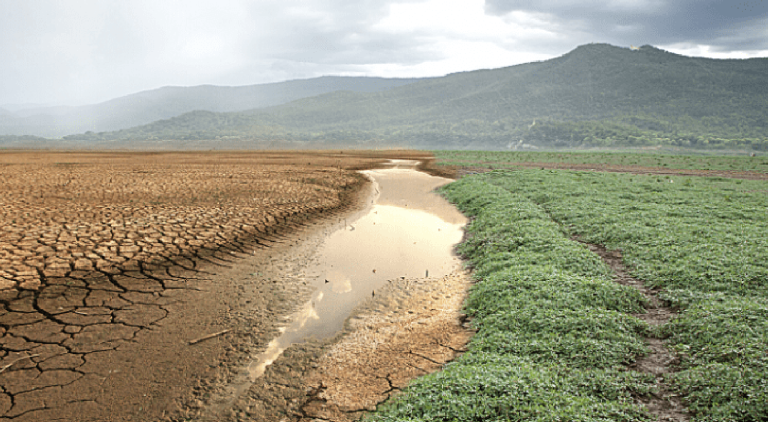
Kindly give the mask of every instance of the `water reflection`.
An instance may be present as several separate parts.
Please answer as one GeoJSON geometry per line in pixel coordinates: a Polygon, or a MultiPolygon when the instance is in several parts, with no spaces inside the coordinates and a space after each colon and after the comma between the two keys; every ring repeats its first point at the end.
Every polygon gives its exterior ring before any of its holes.
{"type": "MultiPolygon", "coordinates": [[[[386,169],[362,172],[373,180],[376,194],[367,212],[355,221],[344,222],[343,227],[328,237],[319,250],[316,262],[308,265],[307,274],[315,274],[306,280],[317,289],[309,302],[293,316],[292,322],[249,367],[249,374],[252,381],[262,375],[266,367],[275,360],[286,347],[311,337],[324,338],[332,336],[342,329],[344,321],[356,306],[371,295],[388,280],[398,278],[441,277],[452,272],[460,263],[453,253],[453,246],[461,241],[465,217],[440,196],[431,191],[451,180],[430,176],[411,169],[386,169]]],[[[397,162],[397,166],[413,167],[414,162],[397,162]]]]}

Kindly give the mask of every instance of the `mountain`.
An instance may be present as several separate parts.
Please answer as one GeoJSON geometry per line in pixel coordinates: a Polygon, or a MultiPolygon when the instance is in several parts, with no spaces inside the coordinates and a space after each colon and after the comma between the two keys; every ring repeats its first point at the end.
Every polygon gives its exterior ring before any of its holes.
{"type": "Polygon", "coordinates": [[[18,110],[12,116],[5,116],[0,122],[0,135],[31,135],[57,137],[73,133],[90,131],[95,132],[112,131],[145,124],[162,119],[166,119],[195,110],[204,110],[220,112],[238,111],[277,105],[303,98],[339,90],[359,92],[376,92],[412,83],[420,79],[393,79],[369,77],[349,77],[328,76],[318,78],[248,86],[230,87],[206,85],[191,87],[166,87],[137,93],[98,104],[76,107],[35,107],[18,110]]]}
{"type": "Polygon", "coordinates": [[[81,146],[73,142],[67,142],[66,145],[62,145],[62,141],[28,135],[0,135],[0,150],[5,149],[51,149],[76,148],[81,146]]]}
{"type": "Polygon", "coordinates": [[[531,144],[548,147],[673,145],[692,147],[725,147],[768,149],[768,59],[726,60],[686,57],[648,46],[635,50],[603,44],[588,44],[554,59],[498,69],[466,72],[415,82],[406,86],[370,93],[336,91],[272,107],[233,113],[194,112],[118,132],[72,136],[68,138],[83,140],[142,140],[161,139],[192,140],[282,140],[357,145],[394,145],[424,148],[512,148],[531,144]]]}

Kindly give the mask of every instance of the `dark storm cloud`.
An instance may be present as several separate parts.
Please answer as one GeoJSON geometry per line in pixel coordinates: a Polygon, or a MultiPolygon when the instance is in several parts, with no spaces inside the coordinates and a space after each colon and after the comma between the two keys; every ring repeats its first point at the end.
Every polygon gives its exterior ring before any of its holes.
{"type": "Polygon", "coordinates": [[[292,7],[285,7],[279,3],[268,5],[258,2],[249,8],[253,16],[266,15],[271,17],[258,32],[260,37],[253,39],[251,47],[255,52],[282,60],[294,60],[298,62],[310,62],[329,65],[345,65],[398,62],[404,61],[417,62],[426,58],[407,37],[378,32],[372,28],[388,13],[390,2],[366,0],[353,2],[341,1],[326,1],[319,3],[315,1],[291,2],[292,7]]]}
{"type": "Polygon", "coordinates": [[[246,85],[333,74],[398,77],[437,76],[459,71],[504,66],[561,55],[586,42],[607,42],[623,46],[651,44],[697,54],[744,52],[763,56],[768,49],[768,2],[698,0],[485,0],[287,0],[128,0],[0,0],[0,105],[25,102],[91,103],[167,85],[246,85]]]}
{"type": "Polygon", "coordinates": [[[513,11],[543,14],[565,31],[589,34],[594,40],[624,44],[637,43],[658,45],[681,44],[695,44],[708,45],[718,51],[744,51],[768,49],[768,1],[708,0],[540,0],[486,0],[486,10],[489,14],[503,15],[513,11]]]}

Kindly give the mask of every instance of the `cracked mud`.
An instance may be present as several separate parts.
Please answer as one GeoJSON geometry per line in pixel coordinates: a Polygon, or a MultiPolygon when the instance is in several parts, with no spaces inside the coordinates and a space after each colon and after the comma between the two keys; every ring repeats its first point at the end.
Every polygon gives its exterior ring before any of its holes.
{"type": "Polygon", "coordinates": [[[400,279],[389,283],[380,300],[372,301],[351,319],[345,336],[330,348],[306,377],[310,397],[300,408],[303,421],[317,420],[350,421],[358,419],[365,411],[375,410],[376,406],[398,392],[412,379],[442,369],[443,365],[462,353],[472,333],[462,322],[462,316],[459,311],[472,280],[466,272],[458,271],[439,279],[400,279]]]}
{"type": "MultiPolygon", "coordinates": [[[[195,421],[292,420],[353,420],[399,391],[410,379],[438,370],[460,352],[472,333],[464,327],[459,311],[471,280],[459,267],[451,247],[461,239],[465,218],[444,200],[429,191],[448,181],[407,170],[368,171],[376,179],[364,202],[373,201],[357,216],[349,215],[315,233],[294,233],[302,239],[281,253],[283,266],[277,273],[259,271],[259,277],[282,277],[286,284],[298,286],[305,301],[268,345],[260,344],[240,356],[241,368],[230,364],[231,374],[200,390],[199,399],[185,412],[185,417],[195,421]],[[425,264],[433,270],[425,273],[425,264]]],[[[268,268],[254,261],[254,268],[268,268]]]]}
{"type": "Polygon", "coordinates": [[[277,331],[278,319],[290,313],[306,287],[296,283],[275,284],[272,280],[259,279],[239,286],[218,275],[242,260],[282,246],[288,232],[310,224],[319,217],[343,212],[354,204],[354,191],[365,181],[351,169],[376,166],[383,159],[375,154],[204,153],[42,153],[8,152],[0,155],[0,414],[0,420],[27,421],[60,420],[172,420],[195,404],[195,396],[217,379],[228,377],[227,363],[242,353],[241,338],[256,346],[277,331]],[[224,328],[240,311],[245,291],[250,293],[260,312],[238,316],[252,321],[255,331],[236,330],[192,346],[189,341],[224,328]]]}

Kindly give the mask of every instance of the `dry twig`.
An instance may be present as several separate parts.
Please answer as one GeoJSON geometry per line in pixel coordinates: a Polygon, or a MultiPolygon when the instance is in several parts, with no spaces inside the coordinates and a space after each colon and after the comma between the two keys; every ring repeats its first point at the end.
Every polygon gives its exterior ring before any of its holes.
{"type": "Polygon", "coordinates": [[[0,369],[0,373],[1,373],[8,369],[16,363],[23,360],[28,359],[39,356],[39,354],[31,354],[33,355],[29,355],[23,356],[14,360],[8,364],[7,364],[1,368],[0,369]]]}
{"type": "Polygon", "coordinates": [[[193,345],[212,338],[222,335],[232,330],[228,329],[227,329],[222,331],[214,333],[189,341],[188,345],[193,345]]]}

